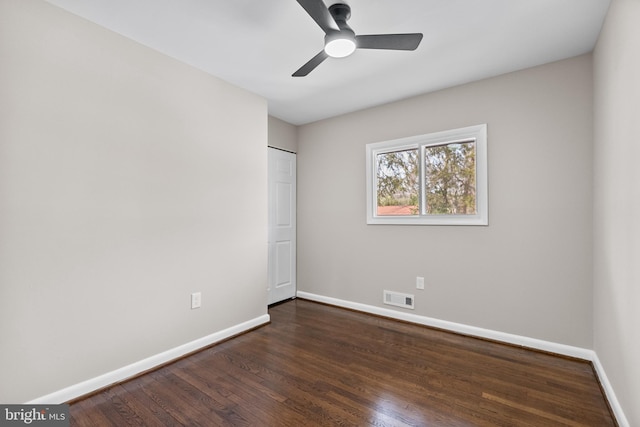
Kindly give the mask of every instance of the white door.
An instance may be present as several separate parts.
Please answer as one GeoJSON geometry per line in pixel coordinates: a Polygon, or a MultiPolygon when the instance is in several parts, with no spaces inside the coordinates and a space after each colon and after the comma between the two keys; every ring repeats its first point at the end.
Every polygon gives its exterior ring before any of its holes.
{"type": "Polygon", "coordinates": [[[268,304],[272,304],[295,296],[296,292],[296,154],[272,148],[268,148],[268,191],[269,195],[268,230],[269,265],[268,272],[268,304]]]}

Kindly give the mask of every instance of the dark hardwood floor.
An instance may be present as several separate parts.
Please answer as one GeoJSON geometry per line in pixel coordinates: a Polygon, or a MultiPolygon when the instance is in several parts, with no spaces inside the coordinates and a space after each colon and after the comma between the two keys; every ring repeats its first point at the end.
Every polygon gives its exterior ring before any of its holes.
{"type": "Polygon", "coordinates": [[[270,308],[271,324],[217,345],[130,381],[117,385],[72,404],[70,408],[71,426],[226,426],[337,426],[611,426],[615,425],[590,363],[472,338],[297,299],[270,308]]]}

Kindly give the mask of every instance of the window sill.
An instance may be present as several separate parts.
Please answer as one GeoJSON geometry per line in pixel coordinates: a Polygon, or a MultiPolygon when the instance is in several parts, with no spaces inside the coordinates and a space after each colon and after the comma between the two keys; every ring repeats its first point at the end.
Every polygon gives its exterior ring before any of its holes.
{"type": "Polygon", "coordinates": [[[395,217],[388,216],[384,217],[378,216],[367,218],[367,224],[372,225],[430,225],[453,226],[488,226],[488,218],[478,215],[465,215],[463,216],[447,215],[448,216],[436,217],[407,216],[395,217]]]}

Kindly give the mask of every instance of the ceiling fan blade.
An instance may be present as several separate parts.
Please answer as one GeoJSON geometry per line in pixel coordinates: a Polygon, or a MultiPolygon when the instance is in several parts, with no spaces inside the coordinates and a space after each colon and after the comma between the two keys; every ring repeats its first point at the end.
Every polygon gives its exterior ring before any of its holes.
{"type": "Polygon", "coordinates": [[[317,67],[321,63],[328,58],[328,54],[323,50],[315,56],[299,69],[291,77],[302,77],[307,75],[317,67]]]}
{"type": "Polygon", "coordinates": [[[329,11],[322,0],[297,0],[298,2],[322,29],[327,34],[335,31],[339,31],[339,28],[329,11]]]}
{"type": "Polygon", "coordinates": [[[380,49],[403,50],[414,50],[418,47],[424,35],[420,33],[410,33],[408,34],[390,34],[368,35],[364,35],[356,36],[357,47],[365,49],[380,49]]]}

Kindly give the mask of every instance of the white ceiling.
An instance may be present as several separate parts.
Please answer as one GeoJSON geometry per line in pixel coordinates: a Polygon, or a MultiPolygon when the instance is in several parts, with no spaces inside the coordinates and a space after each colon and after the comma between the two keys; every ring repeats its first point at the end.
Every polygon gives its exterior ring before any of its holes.
{"type": "MultiPolygon", "coordinates": [[[[295,78],[290,75],[322,49],[324,33],[295,0],[46,0],[52,3],[145,45],[262,96],[268,100],[270,114],[293,124],[302,124],[380,104],[590,52],[598,37],[610,0],[346,0],[353,10],[350,25],[357,34],[422,32],[424,37],[416,52],[359,50],[350,57],[339,59],[329,58],[306,77],[295,78]]],[[[325,0],[328,5],[339,1],[325,0]]]]}

